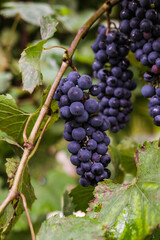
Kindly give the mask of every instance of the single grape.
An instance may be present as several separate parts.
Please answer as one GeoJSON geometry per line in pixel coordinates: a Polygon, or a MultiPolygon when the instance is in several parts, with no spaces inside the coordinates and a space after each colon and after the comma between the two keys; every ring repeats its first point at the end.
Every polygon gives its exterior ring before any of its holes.
{"type": "Polygon", "coordinates": [[[86,137],[86,133],[84,128],[81,127],[73,129],[72,134],[73,139],[77,141],[81,141],[82,140],[86,137]]]}
{"type": "Polygon", "coordinates": [[[100,175],[104,172],[104,168],[102,164],[100,163],[93,163],[92,167],[91,168],[91,172],[96,175],[100,175]]]}
{"type": "Polygon", "coordinates": [[[78,166],[80,165],[80,162],[77,155],[71,155],[70,160],[73,165],[78,166]]]}
{"type": "Polygon", "coordinates": [[[99,110],[99,106],[98,102],[94,99],[89,99],[85,102],[84,106],[85,110],[89,113],[94,113],[98,111],[99,110]]]}
{"type": "Polygon", "coordinates": [[[69,143],[68,146],[68,151],[73,154],[77,154],[80,149],[80,144],[78,142],[74,141],[73,141],[69,143]]]}
{"type": "Polygon", "coordinates": [[[67,80],[73,82],[76,86],[77,84],[77,82],[80,77],[79,73],[77,72],[70,72],[67,76],[67,80]]]}
{"type": "Polygon", "coordinates": [[[78,159],[82,162],[88,162],[91,158],[91,152],[89,150],[85,149],[83,149],[81,148],[78,152],[78,159]]]}
{"type": "Polygon", "coordinates": [[[90,181],[84,177],[81,177],[79,180],[79,182],[82,186],[87,187],[90,185],[90,181]]]}
{"type": "Polygon", "coordinates": [[[92,137],[97,143],[98,141],[98,143],[103,141],[104,140],[104,136],[102,132],[98,130],[94,132],[93,131],[92,137]]]}
{"type": "Polygon", "coordinates": [[[84,112],[84,105],[80,102],[73,102],[70,106],[70,111],[73,115],[78,116],[82,115],[84,112]]]}
{"type": "Polygon", "coordinates": [[[90,89],[92,85],[92,81],[91,77],[87,75],[85,75],[81,76],[78,80],[78,85],[81,89],[85,90],[90,89]]]}
{"type": "Polygon", "coordinates": [[[144,87],[143,85],[141,92],[144,97],[149,98],[153,96],[155,92],[154,86],[153,88],[151,85],[145,85],[144,87]]]}
{"type": "Polygon", "coordinates": [[[92,151],[96,149],[97,147],[97,142],[93,139],[89,139],[87,143],[87,145],[86,145],[88,150],[92,150],[92,151]]]}
{"type": "Polygon", "coordinates": [[[69,98],[71,102],[80,101],[81,100],[83,96],[83,92],[80,88],[76,87],[74,87],[70,88],[70,90],[68,92],[68,98],[69,98]]]}

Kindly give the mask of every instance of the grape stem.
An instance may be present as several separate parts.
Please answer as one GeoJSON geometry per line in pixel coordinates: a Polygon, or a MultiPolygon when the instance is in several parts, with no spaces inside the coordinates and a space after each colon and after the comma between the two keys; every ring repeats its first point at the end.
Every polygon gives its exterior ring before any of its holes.
{"type": "Polygon", "coordinates": [[[25,125],[25,127],[23,133],[23,137],[24,143],[27,143],[28,142],[27,133],[26,134],[28,126],[32,116],[32,114],[29,115],[31,116],[29,116],[25,125]]]}
{"type": "Polygon", "coordinates": [[[50,46],[52,47],[43,48],[43,50],[49,50],[55,48],[60,48],[65,50],[66,57],[68,58],[68,49],[66,47],[60,46],[50,46]]]}
{"type": "MultiPolygon", "coordinates": [[[[84,25],[80,28],[71,44],[69,49],[68,50],[68,57],[70,61],[65,61],[63,60],[60,68],[51,87],[45,102],[41,109],[41,110],[34,125],[29,137],[28,136],[27,143],[29,143],[25,145],[24,151],[19,165],[17,171],[15,175],[13,184],[7,196],[0,206],[0,214],[1,214],[10,202],[18,196],[19,192],[18,188],[25,168],[28,162],[28,157],[29,159],[32,154],[31,152],[33,148],[31,147],[34,145],[37,134],[42,122],[43,121],[45,116],[49,113],[51,103],[53,99],[53,96],[60,81],[64,73],[69,66],[71,66],[71,60],[74,53],[81,39],[84,38],[91,27],[100,17],[103,13],[107,11],[110,12],[111,8],[115,5],[121,1],[119,0],[108,0],[100,7],[84,25]]],[[[43,133],[41,136],[42,137],[43,133]]]]}
{"type": "Polygon", "coordinates": [[[107,23],[106,36],[109,34],[110,30],[111,23],[110,18],[110,11],[106,11],[106,17],[107,23]]]}

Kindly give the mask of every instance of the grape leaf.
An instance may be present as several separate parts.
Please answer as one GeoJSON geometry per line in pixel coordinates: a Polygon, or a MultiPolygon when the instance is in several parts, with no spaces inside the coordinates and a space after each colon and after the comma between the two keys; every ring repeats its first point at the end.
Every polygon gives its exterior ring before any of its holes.
{"type": "MultiPolygon", "coordinates": [[[[39,114],[40,111],[47,97],[48,93],[50,89],[50,85],[46,90],[44,90],[42,101],[40,106],[34,114],[32,114],[32,116],[28,125],[27,132],[27,134],[28,136],[31,131],[39,114]]],[[[47,127],[48,130],[54,123],[55,122],[59,119],[59,109],[57,103],[57,101],[53,100],[52,100],[50,108],[51,110],[52,118],[50,122],[47,127]]],[[[49,117],[49,115],[46,115],[43,120],[41,124],[41,126],[37,134],[37,138],[40,134],[40,133],[49,117]]]]}
{"type": "Polygon", "coordinates": [[[63,212],[64,216],[67,216],[72,215],[74,210],[74,206],[69,195],[68,191],[65,191],[64,195],[63,196],[63,212]]]}
{"type": "Polygon", "coordinates": [[[121,167],[126,171],[124,172],[130,173],[134,175],[136,175],[136,171],[137,171],[135,162],[133,157],[135,152],[137,148],[137,144],[136,141],[127,138],[123,140],[117,147],[118,152],[119,150],[120,161],[121,167]]]}
{"type": "Polygon", "coordinates": [[[0,141],[2,141],[8,143],[12,149],[15,153],[17,155],[20,157],[22,156],[23,150],[24,150],[22,146],[17,143],[14,139],[10,137],[5,133],[0,131],[0,141]]]}
{"type": "MultiPolygon", "coordinates": [[[[27,120],[29,116],[29,114],[18,108],[14,99],[9,95],[0,95],[0,130],[6,133],[7,133],[7,135],[12,137],[17,143],[22,144],[23,140],[23,136],[22,138],[24,128],[27,120]]],[[[44,91],[42,102],[40,106],[37,110],[32,116],[29,124],[27,130],[28,135],[29,135],[38,116],[44,102],[47,96],[49,89],[48,87],[48,89],[44,91]]],[[[57,102],[54,99],[51,104],[51,108],[53,115],[50,123],[49,124],[47,129],[52,126],[55,121],[59,118],[57,102]]],[[[37,136],[38,137],[46,122],[49,117],[47,114],[44,119],[42,123],[38,133],[37,136]]]]}
{"type": "Polygon", "coordinates": [[[47,39],[53,36],[56,31],[56,28],[57,22],[49,16],[46,17],[43,17],[41,23],[41,29],[40,29],[43,40],[37,41],[39,42],[34,45],[32,45],[26,48],[22,53],[19,62],[20,69],[22,73],[23,89],[31,93],[32,93],[34,89],[38,86],[42,84],[42,80],[43,76],[42,75],[40,61],[43,49],[43,45],[47,42],[47,39]]]}
{"type": "Polygon", "coordinates": [[[31,93],[32,93],[36,86],[41,85],[42,83],[42,76],[40,66],[40,60],[43,49],[44,42],[45,44],[47,40],[41,40],[36,44],[32,46],[27,47],[22,53],[19,62],[20,69],[22,73],[23,89],[31,93]]]}
{"type": "Polygon", "coordinates": [[[92,200],[94,196],[93,197],[93,193],[94,187],[90,186],[85,188],[83,187],[79,184],[78,186],[71,190],[70,196],[72,199],[72,203],[74,204],[76,212],[80,210],[85,212],[88,207],[88,202],[92,200]]]}
{"type": "Polygon", "coordinates": [[[45,3],[38,3],[12,2],[6,2],[8,3],[4,3],[3,6],[4,9],[1,10],[0,13],[1,14],[7,17],[13,17],[19,14],[22,19],[27,22],[31,24],[39,26],[41,17],[44,16],[55,13],[54,12],[52,8],[51,8],[49,4],[45,3]]]}
{"type": "MultiPolygon", "coordinates": [[[[16,198],[18,199],[14,199],[6,208],[0,216],[0,233],[1,239],[5,239],[5,238],[12,228],[19,218],[19,217],[23,212],[24,210],[21,198],[16,198]]],[[[28,208],[31,208],[33,201],[34,203],[35,197],[34,190],[30,182],[30,177],[28,171],[28,167],[26,167],[24,171],[23,176],[21,180],[21,182],[19,186],[19,191],[25,195],[23,196],[25,196],[28,208]]],[[[17,170],[18,164],[19,166],[19,161],[13,158],[8,158],[7,161],[6,166],[6,170],[8,177],[8,181],[11,187],[13,183],[14,175],[17,170]]],[[[2,201],[3,201],[2,197],[1,200],[2,201]]]]}
{"type": "Polygon", "coordinates": [[[45,215],[52,211],[61,210],[61,199],[66,187],[70,185],[70,186],[75,184],[75,179],[59,171],[52,170],[47,173],[45,180],[44,178],[44,184],[37,182],[33,179],[33,185],[38,201],[35,202],[32,208],[32,212],[36,215],[45,215]]]}
{"type": "Polygon", "coordinates": [[[158,144],[156,140],[154,143],[147,143],[139,149],[136,153],[135,159],[137,164],[137,176],[135,181],[131,184],[126,185],[120,184],[115,184],[111,181],[107,181],[98,185],[95,190],[95,199],[90,204],[88,211],[88,216],[91,218],[96,218],[101,224],[105,225],[108,230],[106,231],[105,235],[108,240],[111,239],[128,240],[128,236],[130,236],[130,240],[139,240],[144,239],[147,235],[151,233],[154,228],[160,223],[160,206],[159,202],[160,196],[160,160],[160,154],[158,144]]]}
{"type": "Polygon", "coordinates": [[[9,95],[0,95],[0,130],[1,130],[6,133],[14,139],[15,139],[16,142],[22,142],[22,133],[27,119],[29,115],[17,107],[15,100],[9,95]]]}
{"type": "Polygon", "coordinates": [[[115,181],[117,183],[123,183],[125,174],[123,170],[120,167],[120,153],[117,148],[111,145],[110,146],[109,153],[111,157],[112,160],[110,165],[109,163],[109,168],[112,174],[111,175],[111,179],[115,181]]]}
{"type": "Polygon", "coordinates": [[[83,239],[91,240],[95,239],[100,240],[104,239],[101,234],[104,232],[100,229],[102,228],[96,219],[89,219],[88,217],[84,217],[80,218],[72,215],[71,216],[64,218],[60,218],[57,216],[49,218],[48,220],[43,223],[37,236],[37,240],[63,240],[61,239],[70,240],[85,240],[83,239]]]}
{"type": "Polygon", "coordinates": [[[2,93],[6,91],[9,87],[11,84],[11,80],[13,77],[11,73],[9,72],[0,72],[0,84],[1,88],[0,89],[0,93],[2,93]]]}
{"type": "Polygon", "coordinates": [[[40,27],[41,25],[40,31],[42,39],[43,40],[45,40],[53,36],[56,31],[56,27],[58,23],[56,20],[49,15],[50,16],[42,16],[41,20],[40,21],[40,27]]]}

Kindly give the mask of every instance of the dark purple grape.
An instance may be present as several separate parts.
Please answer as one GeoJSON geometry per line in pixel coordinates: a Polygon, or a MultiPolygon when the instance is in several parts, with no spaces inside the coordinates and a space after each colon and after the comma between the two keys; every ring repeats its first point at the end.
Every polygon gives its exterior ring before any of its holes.
{"type": "Polygon", "coordinates": [[[94,113],[98,111],[99,110],[99,106],[98,102],[94,99],[89,99],[85,102],[84,106],[85,110],[89,113],[94,113]]]}
{"type": "Polygon", "coordinates": [[[78,72],[70,72],[67,76],[67,80],[73,82],[76,86],[77,84],[77,82],[80,76],[78,72]]]}
{"type": "Polygon", "coordinates": [[[84,128],[81,127],[73,129],[72,134],[73,139],[77,141],[81,141],[82,140],[86,137],[86,133],[84,128]]]}
{"type": "Polygon", "coordinates": [[[73,141],[68,144],[68,148],[69,152],[73,154],[77,154],[80,149],[80,144],[75,141],[73,141]]]}
{"type": "Polygon", "coordinates": [[[90,181],[84,177],[82,177],[79,179],[79,183],[84,187],[88,187],[90,185],[90,181]]]}
{"type": "Polygon", "coordinates": [[[153,96],[155,92],[154,86],[153,88],[151,85],[146,85],[144,86],[143,87],[141,91],[143,96],[147,98],[149,98],[153,96]]]}
{"type": "Polygon", "coordinates": [[[73,115],[78,116],[82,115],[84,112],[84,105],[80,102],[73,102],[70,106],[70,111],[73,115]]]}
{"type": "Polygon", "coordinates": [[[95,132],[93,132],[92,137],[97,143],[98,141],[98,143],[103,141],[104,140],[104,136],[102,132],[98,130],[95,132]]]}
{"type": "Polygon", "coordinates": [[[71,155],[70,160],[73,165],[78,166],[80,165],[80,162],[77,155],[71,155]]]}
{"type": "Polygon", "coordinates": [[[81,89],[86,90],[91,88],[92,84],[92,78],[91,77],[87,75],[85,75],[81,76],[78,80],[78,85],[81,89]]]}
{"type": "Polygon", "coordinates": [[[86,145],[88,150],[92,150],[92,151],[96,149],[97,147],[97,143],[94,139],[90,139],[89,141],[88,139],[87,145],[86,145]]]}
{"type": "Polygon", "coordinates": [[[88,162],[91,158],[91,152],[89,150],[85,149],[83,149],[81,148],[78,152],[78,159],[82,162],[88,162]]]}
{"type": "Polygon", "coordinates": [[[104,168],[102,164],[100,163],[93,163],[92,167],[91,168],[91,172],[96,175],[100,175],[104,172],[104,168]]]}
{"type": "Polygon", "coordinates": [[[68,97],[71,101],[72,102],[78,101],[82,99],[83,95],[83,92],[80,88],[76,87],[72,87],[68,92],[68,97]]]}

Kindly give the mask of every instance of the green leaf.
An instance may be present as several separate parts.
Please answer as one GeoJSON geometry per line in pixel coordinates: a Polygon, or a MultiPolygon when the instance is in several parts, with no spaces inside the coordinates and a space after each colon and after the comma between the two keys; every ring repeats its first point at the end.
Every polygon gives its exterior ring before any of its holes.
{"type": "Polygon", "coordinates": [[[75,179],[67,175],[63,172],[51,170],[52,171],[49,171],[45,178],[41,179],[44,181],[41,183],[37,182],[33,179],[33,184],[38,201],[36,201],[32,207],[32,211],[36,217],[36,215],[45,215],[49,213],[50,212],[58,210],[60,211],[62,209],[61,202],[62,197],[65,191],[67,186],[70,186],[75,184],[75,179]]]}
{"type": "Polygon", "coordinates": [[[12,187],[14,178],[15,176],[15,174],[19,165],[19,161],[13,158],[7,158],[6,161],[7,161],[5,165],[6,165],[6,172],[8,177],[9,187],[10,188],[12,187]]]}
{"type": "Polygon", "coordinates": [[[13,77],[11,73],[10,72],[6,73],[8,72],[0,72],[0,87],[1,85],[0,89],[0,93],[1,93],[5,92],[8,88],[10,86],[12,77],[13,77]]]}
{"type": "MultiPolygon", "coordinates": [[[[18,108],[14,99],[9,95],[0,95],[0,130],[6,133],[7,133],[7,135],[12,137],[17,143],[18,144],[22,144],[23,140],[23,133],[26,122],[29,116],[29,114],[18,108]]],[[[32,116],[27,129],[27,134],[29,135],[33,127],[46,98],[49,90],[49,87],[48,89],[44,91],[42,102],[40,106],[37,110],[32,116]]],[[[53,116],[47,128],[47,129],[52,126],[54,122],[58,120],[59,116],[57,103],[54,99],[51,104],[51,108],[53,116]]],[[[49,117],[47,114],[44,119],[38,132],[37,137],[38,137],[46,122],[49,117]]]]}
{"type": "Polygon", "coordinates": [[[65,191],[64,195],[63,196],[63,212],[64,216],[67,216],[72,215],[74,210],[74,206],[69,195],[68,191],[65,191]]]}
{"type": "Polygon", "coordinates": [[[105,183],[102,183],[97,186],[94,193],[95,197],[88,210],[88,216],[95,218],[103,225],[105,225],[108,230],[105,235],[108,240],[115,240],[119,239],[128,240],[128,235],[130,240],[139,240],[144,239],[147,235],[151,233],[154,228],[160,223],[160,206],[159,202],[160,196],[160,160],[160,153],[157,141],[153,143],[147,143],[143,146],[136,152],[137,172],[137,177],[135,181],[131,184],[125,185],[119,184],[115,184],[110,181],[105,181],[105,183]],[[98,207],[99,211],[96,211],[98,207]]]}
{"type": "MultiPolygon", "coordinates": [[[[52,83],[56,76],[61,64],[61,60],[64,52],[64,50],[59,48],[56,48],[48,50],[42,52],[41,61],[41,69],[43,76],[43,82],[47,85],[52,84],[52,83]]],[[[51,38],[53,39],[49,39],[45,45],[43,46],[46,47],[46,48],[52,46],[61,45],[61,43],[55,38],[51,38]]],[[[68,46],[64,46],[67,48],[68,48],[68,46]]]]}
{"type": "Polygon", "coordinates": [[[56,27],[58,23],[55,19],[50,16],[44,16],[41,18],[40,25],[40,30],[42,39],[45,40],[53,36],[56,31],[56,27]]]}
{"type": "MultiPolygon", "coordinates": [[[[10,137],[5,133],[0,131],[0,141],[2,141],[8,143],[12,149],[15,153],[17,155],[20,157],[21,157],[24,149],[23,150],[22,146],[17,143],[14,139],[10,137]]],[[[6,146],[5,144],[5,148],[6,150],[6,146]]]]}
{"type": "MultiPolygon", "coordinates": [[[[46,90],[44,90],[42,101],[40,106],[35,113],[33,113],[29,123],[28,125],[27,132],[28,137],[31,131],[39,114],[42,107],[47,97],[48,93],[50,89],[50,85],[46,90]]],[[[50,108],[51,110],[52,118],[49,124],[48,125],[46,130],[50,128],[54,123],[55,122],[59,119],[59,109],[57,103],[57,101],[53,100],[52,100],[50,108]]],[[[43,120],[41,124],[41,126],[37,134],[37,139],[40,134],[46,122],[50,116],[48,115],[46,115],[43,120]]]]}
{"type": "Polygon", "coordinates": [[[31,24],[39,26],[41,17],[44,16],[55,13],[54,12],[52,8],[51,8],[49,4],[45,3],[36,3],[14,2],[3,3],[4,10],[3,8],[0,12],[0,14],[1,14],[7,17],[13,17],[19,14],[23,20],[31,24]]]}
{"type": "Polygon", "coordinates": [[[137,146],[138,145],[133,139],[129,139],[127,138],[122,141],[121,142],[117,147],[118,151],[119,151],[120,161],[121,167],[126,171],[124,172],[130,173],[134,175],[136,175],[136,170],[137,172],[136,165],[134,159],[134,153],[136,152],[137,146]]]}
{"type": "Polygon", "coordinates": [[[57,23],[54,19],[49,16],[42,18],[41,27],[41,33],[43,40],[37,41],[39,42],[34,45],[32,45],[26,48],[22,53],[19,62],[20,69],[22,73],[23,89],[31,93],[32,93],[34,89],[38,86],[42,84],[42,80],[43,78],[41,70],[41,65],[40,63],[41,57],[43,50],[43,46],[47,41],[48,38],[52,37],[56,30],[57,23]]]}
{"type": "Polygon", "coordinates": [[[93,197],[93,193],[94,187],[90,186],[85,188],[83,187],[79,184],[78,186],[73,189],[72,190],[70,194],[70,196],[72,199],[72,201],[75,207],[76,212],[77,211],[81,210],[81,211],[85,212],[88,207],[88,202],[92,200],[94,196],[93,197]]]}
{"type": "Polygon", "coordinates": [[[80,218],[79,217],[71,216],[64,218],[60,218],[57,216],[50,218],[41,225],[40,231],[37,237],[37,240],[63,240],[61,239],[70,240],[85,240],[83,239],[90,240],[97,239],[102,240],[103,231],[101,231],[101,227],[97,220],[93,219],[89,219],[88,217],[84,217],[80,218]]]}
{"type": "Polygon", "coordinates": [[[159,240],[160,232],[160,227],[158,226],[153,232],[152,234],[147,236],[144,240],[159,240]]]}
{"type": "Polygon", "coordinates": [[[110,154],[112,160],[110,166],[109,164],[109,169],[110,169],[112,174],[111,175],[111,179],[115,181],[113,182],[119,183],[123,183],[124,179],[124,176],[125,174],[120,167],[120,153],[117,148],[112,145],[110,145],[110,150],[109,154],[110,154]]]}
{"type": "Polygon", "coordinates": [[[22,53],[19,62],[20,69],[22,73],[23,89],[31,93],[32,93],[34,89],[38,86],[42,84],[42,75],[40,67],[40,60],[43,49],[44,42],[45,44],[47,40],[41,40],[36,44],[32,46],[27,47],[22,53]]]}
{"type": "Polygon", "coordinates": [[[22,133],[27,119],[29,115],[17,107],[15,100],[9,95],[0,95],[0,130],[1,130],[6,133],[14,139],[15,139],[16,142],[21,143],[22,141],[22,133]]]}
{"type": "MultiPolygon", "coordinates": [[[[5,239],[6,235],[8,234],[19,218],[19,216],[23,213],[24,209],[21,198],[17,198],[19,199],[14,199],[6,208],[0,216],[0,233],[1,239],[5,239]]],[[[26,167],[24,171],[23,176],[20,183],[19,187],[19,191],[24,194],[24,195],[26,199],[28,209],[29,207],[30,209],[33,202],[34,202],[35,198],[34,190],[30,182],[30,177],[28,171],[28,167],[26,167]]],[[[6,167],[6,171],[8,176],[8,180],[10,187],[12,186],[14,177],[17,170],[18,164],[19,166],[19,161],[13,158],[7,159],[6,167]]]]}

